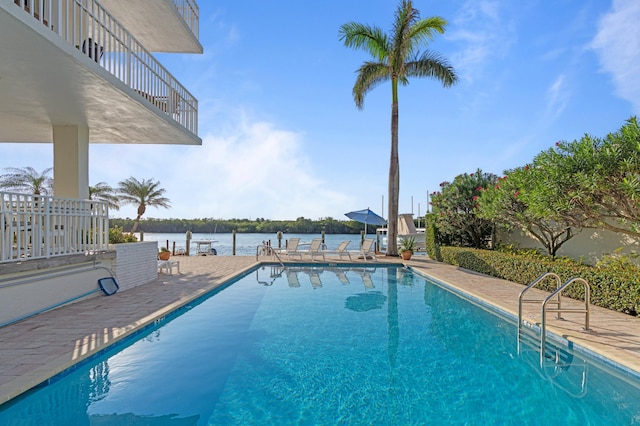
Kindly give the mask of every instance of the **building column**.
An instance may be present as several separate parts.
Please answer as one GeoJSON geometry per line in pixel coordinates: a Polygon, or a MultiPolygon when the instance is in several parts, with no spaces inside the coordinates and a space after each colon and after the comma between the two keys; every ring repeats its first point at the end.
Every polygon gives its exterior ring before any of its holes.
{"type": "Polygon", "coordinates": [[[88,167],[89,155],[89,131],[88,127],[72,125],[53,125],[53,132],[54,154],[54,194],[56,197],[80,199],[89,199],[88,167]]]}

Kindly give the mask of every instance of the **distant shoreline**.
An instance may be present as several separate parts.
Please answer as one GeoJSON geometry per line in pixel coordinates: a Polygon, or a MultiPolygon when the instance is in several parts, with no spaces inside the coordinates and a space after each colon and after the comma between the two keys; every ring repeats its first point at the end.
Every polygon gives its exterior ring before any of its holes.
{"type": "MultiPolygon", "coordinates": [[[[146,233],[184,233],[188,232],[208,234],[217,233],[230,233],[234,232],[244,234],[252,233],[267,234],[274,234],[280,231],[284,233],[307,234],[350,234],[359,235],[365,228],[365,224],[350,220],[338,220],[331,218],[312,220],[301,217],[295,220],[272,220],[257,218],[256,220],[240,219],[223,220],[219,219],[167,219],[145,218],[140,220],[137,230],[146,233]]],[[[125,219],[109,218],[110,227],[121,227],[125,233],[131,229],[135,221],[129,218],[125,219]]],[[[374,234],[376,226],[368,226],[366,234],[374,234]]]]}

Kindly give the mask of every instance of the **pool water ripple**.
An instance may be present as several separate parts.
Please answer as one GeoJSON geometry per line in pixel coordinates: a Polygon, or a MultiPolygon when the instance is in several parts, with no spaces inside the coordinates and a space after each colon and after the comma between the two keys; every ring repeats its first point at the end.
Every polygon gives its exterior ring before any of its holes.
{"type": "Polygon", "coordinates": [[[541,371],[537,351],[517,353],[515,325],[399,267],[348,268],[343,271],[350,284],[334,270],[308,266],[289,271],[298,275],[297,283],[282,274],[269,286],[262,286],[265,270],[260,269],[149,332],[138,342],[83,366],[62,379],[8,405],[0,406],[0,425],[53,424],[126,424],[138,421],[153,424],[241,425],[248,424],[444,424],[459,425],[634,424],[640,417],[640,391],[635,386],[605,374],[597,362],[569,354],[571,365],[541,371]],[[582,378],[586,377],[586,395],[580,395],[582,378]],[[556,374],[555,384],[547,378],[556,374]]]}

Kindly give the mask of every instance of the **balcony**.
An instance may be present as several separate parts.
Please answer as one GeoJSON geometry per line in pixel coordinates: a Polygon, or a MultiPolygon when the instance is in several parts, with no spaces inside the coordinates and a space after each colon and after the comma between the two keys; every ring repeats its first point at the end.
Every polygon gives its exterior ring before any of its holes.
{"type": "Polygon", "coordinates": [[[142,1],[120,0],[101,0],[102,5],[119,21],[151,52],[203,53],[203,48],[199,41],[199,9],[195,0],[152,0],[142,1]]]}
{"type": "Polygon", "coordinates": [[[118,20],[96,0],[0,0],[0,48],[9,60],[0,62],[0,142],[50,142],[52,138],[52,125],[79,125],[89,128],[89,143],[138,143],[199,145],[197,116],[198,104],[194,96],[176,80],[118,20]]]}
{"type": "Polygon", "coordinates": [[[0,192],[0,264],[23,261],[30,259],[41,259],[78,254],[93,254],[106,251],[108,247],[108,208],[106,203],[87,200],[68,199],[48,196],[4,192],[0,192]]]}

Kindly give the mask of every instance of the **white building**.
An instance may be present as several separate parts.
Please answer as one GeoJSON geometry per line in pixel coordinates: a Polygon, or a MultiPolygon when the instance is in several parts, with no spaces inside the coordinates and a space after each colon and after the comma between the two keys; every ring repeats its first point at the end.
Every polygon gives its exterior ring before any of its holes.
{"type": "MultiPolygon", "coordinates": [[[[14,264],[84,256],[108,251],[108,215],[106,206],[88,201],[89,171],[88,163],[90,144],[99,143],[128,144],[170,144],[201,145],[198,135],[198,100],[156,60],[151,52],[203,53],[199,39],[199,10],[195,0],[0,0],[0,142],[37,143],[53,143],[54,163],[54,197],[3,193],[0,220],[0,276],[25,271],[14,264]]],[[[13,286],[4,279],[0,279],[0,289],[13,286]]],[[[49,266],[60,267],[60,261],[49,266]]]]}

